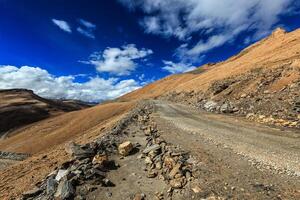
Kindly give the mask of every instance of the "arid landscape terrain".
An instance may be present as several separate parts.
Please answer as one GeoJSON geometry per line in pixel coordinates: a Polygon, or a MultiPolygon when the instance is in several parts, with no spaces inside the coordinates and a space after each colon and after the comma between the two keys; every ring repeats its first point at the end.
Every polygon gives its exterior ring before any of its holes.
{"type": "Polygon", "coordinates": [[[149,199],[211,199],[300,199],[300,29],[290,32],[278,28],[270,35],[223,62],[207,64],[189,72],[169,76],[108,102],[93,106],[74,101],[61,101],[44,99],[27,90],[4,90],[0,92],[0,199],[132,199],[136,200],[149,199]]]}

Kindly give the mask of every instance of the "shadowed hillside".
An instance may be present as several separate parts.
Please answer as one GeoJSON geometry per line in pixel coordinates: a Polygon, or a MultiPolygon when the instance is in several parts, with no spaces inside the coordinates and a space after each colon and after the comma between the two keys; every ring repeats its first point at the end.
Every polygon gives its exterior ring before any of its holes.
{"type": "Polygon", "coordinates": [[[78,110],[89,107],[91,106],[80,102],[72,101],[51,100],[42,98],[34,94],[32,90],[16,89],[10,90],[0,90],[0,137],[8,131],[40,120],[45,119],[51,116],[58,115],[67,112],[78,110]]]}

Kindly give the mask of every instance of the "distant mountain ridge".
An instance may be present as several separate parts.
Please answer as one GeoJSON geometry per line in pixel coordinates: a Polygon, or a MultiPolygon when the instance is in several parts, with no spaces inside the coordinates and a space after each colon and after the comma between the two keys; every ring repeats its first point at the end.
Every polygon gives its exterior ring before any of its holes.
{"type": "Polygon", "coordinates": [[[20,127],[49,117],[61,114],[67,112],[78,110],[89,107],[91,106],[82,102],[69,100],[52,100],[43,98],[35,94],[32,90],[22,89],[7,89],[5,90],[0,90],[0,136],[6,132],[20,127]]]}

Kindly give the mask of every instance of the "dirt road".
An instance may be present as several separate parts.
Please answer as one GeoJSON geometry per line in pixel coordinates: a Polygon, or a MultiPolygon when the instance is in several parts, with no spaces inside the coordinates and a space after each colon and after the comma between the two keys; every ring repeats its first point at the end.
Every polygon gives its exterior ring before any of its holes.
{"type": "Polygon", "coordinates": [[[172,123],[176,127],[199,136],[199,139],[209,140],[226,148],[232,149],[235,153],[245,156],[252,162],[269,168],[271,167],[280,173],[284,172],[291,175],[300,176],[300,133],[292,132],[286,130],[282,131],[259,125],[255,125],[235,118],[205,113],[201,113],[194,111],[187,107],[179,104],[174,104],[156,101],[157,111],[160,117],[172,123]]]}
{"type": "Polygon", "coordinates": [[[162,136],[168,141],[179,146],[188,151],[197,158],[200,170],[197,176],[199,178],[203,196],[213,193],[219,196],[236,199],[300,199],[300,180],[299,176],[300,168],[300,134],[296,131],[276,129],[253,123],[237,117],[220,115],[197,111],[189,107],[179,104],[159,101],[155,101],[156,112],[153,115],[155,120],[158,124],[158,129],[162,132],[162,136]]]}
{"type": "MultiPolygon", "coordinates": [[[[218,115],[204,112],[200,112],[184,105],[160,101],[150,101],[138,110],[138,116],[135,111],[122,125],[118,132],[109,132],[109,145],[96,147],[96,149],[115,149],[108,154],[110,163],[115,163],[112,168],[92,164],[94,159],[89,158],[81,161],[67,162],[71,166],[62,168],[74,173],[79,170],[80,174],[74,183],[76,199],[85,199],[89,200],[100,199],[171,199],[175,200],[190,199],[205,200],[220,199],[278,199],[299,200],[300,196],[299,160],[300,154],[299,146],[300,134],[291,130],[280,130],[248,122],[243,119],[231,116],[218,115]],[[118,153],[116,148],[118,144],[125,141],[130,141],[135,149],[127,156],[123,156],[118,153]],[[102,171],[101,176],[105,177],[106,182],[101,182],[100,176],[89,176],[90,170],[102,171]],[[76,168],[78,162],[82,163],[76,168]]],[[[11,192],[4,188],[4,197],[11,197],[11,192]]],[[[44,188],[39,198],[47,194],[44,188]]]]}

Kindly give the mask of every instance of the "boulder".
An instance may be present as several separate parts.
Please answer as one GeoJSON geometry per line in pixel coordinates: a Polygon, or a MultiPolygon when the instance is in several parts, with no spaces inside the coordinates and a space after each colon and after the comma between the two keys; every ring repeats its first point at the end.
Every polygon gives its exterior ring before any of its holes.
{"type": "Polygon", "coordinates": [[[55,193],[57,185],[57,181],[52,177],[50,177],[47,179],[46,186],[46,193],[49,195],[53,195],[55,193]]]}
{"type": "Polygon", "coordinates": [[[63,178],[69,174],[69,170],[65,170],[61,169],[62,170],[59,170],[55,178],[56,181],[58,182],[63,178]]]}
{"type": "Polygon", "coordinates": [[[129,141],[126,141],[119,145],[118,150],[119,154],[123,156],[125,156],[129,155],[133,148],[133,144],[129,141]]]}
{"type": "Polygon", "coordinates": [[[92,157],[94,154],[94,150],[92,149],[87,146],[82,146],[77,144],[73,142],[72,142],[68,144],[67,144],[65,148],[66,152],[73,156],[77,159],[83,159],[92,157]]]}
{"type": "Polygon", "coordinates": [[[143,153],[146,154],[147,154],[151,151],[156,151],[160,149],[161,148],[160,145],[156,144],[152,145],[148,147],[145,149],[144,149],[143,153]]]}
{"type": "Polygon", "coordinates": [[[220,108],[220,112],[225,113],[233,113],[234,111],[234,107],[229,103],[224,103],[220,108]]]}
{"type": "Polygon", "coordinates": [[[55,198],[56,197],[63,200],[69,199],[73,197],[75,193],[75,190],[73,186],[70,181],[66,180],[68,179],[63,179],[59,184],[57,190],[55,194],[55,198]]]}
{"type": "Polygon", "coordinates": [[[210,112],[214,111],[214,109],[215,111],[218,105],[216,102],[212,101],[207,101],[204,105],[204,109],[210,112]]]}
{"type": "Polygon", "coordinates": [[[95,166],[96,164],[103,165],[108,161],[108,156],[105,154],[102,155],[98,154],[95,156],[94,157],[92,161],[92,162],[95,166]]]}

